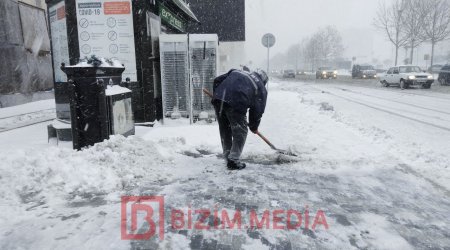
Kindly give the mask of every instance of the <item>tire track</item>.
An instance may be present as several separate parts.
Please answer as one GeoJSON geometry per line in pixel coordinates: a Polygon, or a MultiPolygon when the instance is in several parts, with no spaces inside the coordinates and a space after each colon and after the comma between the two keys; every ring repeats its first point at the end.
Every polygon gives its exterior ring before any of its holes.
{"type": "MultiPolygon", "coordinates": [[[[361,88],[370,89],[374,89],[382,91],[384,91],[392,93],[401,93],[401,91],[400,89],[393,89],[389,90],[385,88],[380,88],[378,84],[372,87],[356,85],[348,85],[349,84],[344,82],[342,83],[347,84],[347,86],[351,86],[361,88]]],[[[450,98],[443,97],[441,96],[431,95],[421,94],[408,92],[404,92],[401,94],[412,96],[430,97],[447,101],[450,101],[450,98]]],[[[428,92],[431,93],[441,94],[443,93],[437,92],[428,92]]]]}
{"type": "MultiPolygon", "coordinates": [[[[417,116],[441,121],[450,123],[450,118],[446,119],[442,117],[433,115],[432,114],[430,115],[426,113],[418,112],[411,110],[395,106],[387,106],[383,104],[379,104],[375,102],[373,101],[375,100],[359,100],[359,96],[354,98],[351,98],[347,96],[347,98],[349,98],[356,101],[356,100],[363,101],[363,103],[365,103],[369,105],[371,104],[376,106],[380,108],[383,108],[389,110],[395,110],[402,113],[407,113],[412,114],[417,116]]],[[[352,92],[354,94],[358,95],[358,93],[352,92]]],[[[400,104],[403,105],[409,105],[407,104],[400,104]]],[[[436,112],[434,111],[433,111],[431,112],[436,112]]]]}
{"type": "MultiPolygon", "coordinates": [[[[323,83],[328,84],[332,84],[340,86],[344,86],[345,85],[351,87],[355,87],[367,89],[374,89],[387,92],[394,93],[399,93],[402,91],[397,88],[392,88],[388,89],[386,88],[382,88],[378,80],[364,80],[352,79],[351,77],[343,76],[339,76],[336,82],[315,81],[314,79],[302,78],[296,78],[294,82],[302,82],[308,85],[317,85],[323,83]]],[[[426,93],[430,93],[430,95],[424,94],[405,92],[401,93],[410,96],[415,96],[430,97],[447,101],[450,101],[450,97],[444,97],[445,92],[440,92],[432,89],[430,90],[426,90],[425,89],[426,93]],[[432,93],[438,94],[433,96],[432,93]]]]}
{"type": "Polygon", "coordinates": [[[367,94],[360,92],[355,91],[343,88],[335,87],[333,88],[339,89],[343,91],[349,92],[361,95],[379,99],[382,100],[388,101],[390,102],[402,104],[415,107],[418,108],[443,114],[450,115],[450,112],[447,112],[435,109],[423,107],[418,105],[400,101],[395,101],[390,99],[372,95],[367,94]]]}

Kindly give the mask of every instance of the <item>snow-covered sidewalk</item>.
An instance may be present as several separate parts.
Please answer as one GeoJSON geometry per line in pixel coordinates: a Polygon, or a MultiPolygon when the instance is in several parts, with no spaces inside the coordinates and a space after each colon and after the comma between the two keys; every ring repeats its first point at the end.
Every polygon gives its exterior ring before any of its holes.
{"type": "MultiPolygon", "coordinates": [[[[450,102],[443,98],[407,96],[409,92],[380,92],[349,86],[344,91],[333,86],[283,82],[270,84],[268,105],[260,129],[276,146],[297,152],[300,156],[295,162],[279,162],[278,155],[256,136],[249,134],[243,158],[249,163],[247,169],[240,171],[228,171],[218,155],[221,151],[217,123],[189,125],[186,120],[168,121],[153,128],[138,128],[136,136],[125,138],[118,136],[80,152],[71,151],[69,144],[46,144],[45,126],[40,125],[0,134],[0,197],[2,201],[0,217],[0,249],[190,249],[403,249],[444,248],[450,245],[448,216],[450,212],[449,191],[449,169],[450,157],[446,155],[450,133],[443,128],[449,127],[443,105],[450,102]],[[125,195],[156,195],[164,197],[166,212],[170,209],[207,209],[233,212],[239,210],[246,214],[253,210],[260,214],[267,210],[271,212],[271,226],[273,211],[293,209],[304,213],[309,210],[310,225],[306,227],[305,216],[300,228],[294,230],[280,229],[231,229],[185,230],[172,228],[170,215],[166,216],[164,241],[156,237],[146,241],[121,239],[121,197],[125,195]],[[314,217],[319,209],[324,212],[328,227],[321,225],[312,230],[314,217]],[[429,114],[412,105],[394,107],[389,99],[431,109],[429,114]],[[13,143],[13,136],[19,141],[13,149],[7,143],[13,143]],[[27,137],[33,146],[28,145],[23,137],[27,137]]],[[[248,225],[248,218],[243,218],[243,223],[248,225]]]]}

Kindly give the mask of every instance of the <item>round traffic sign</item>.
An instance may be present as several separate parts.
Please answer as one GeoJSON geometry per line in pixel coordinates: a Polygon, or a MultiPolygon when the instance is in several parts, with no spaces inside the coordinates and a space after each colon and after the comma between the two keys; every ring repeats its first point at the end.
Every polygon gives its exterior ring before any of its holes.
{"type": "Polygon", "coordinates": [[[263,46],[269,48],[273,46],[275,44],[276,40],[274,35],[270,33],[265,34],[262,38],[262,42],[263,46]]]}

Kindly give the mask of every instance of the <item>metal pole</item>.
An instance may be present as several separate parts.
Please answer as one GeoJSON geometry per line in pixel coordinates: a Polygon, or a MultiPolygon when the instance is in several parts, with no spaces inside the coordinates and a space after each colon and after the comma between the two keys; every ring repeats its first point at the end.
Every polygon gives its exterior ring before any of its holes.
{"type": "Polygon", "coordinates": [[[271,74],[269,72],[269,58],[270,54],[269,49],[270,51],[269,42],[269,36],[267,36],[267,46],[268,44],[267,51],[267,74],[271,74]]]}

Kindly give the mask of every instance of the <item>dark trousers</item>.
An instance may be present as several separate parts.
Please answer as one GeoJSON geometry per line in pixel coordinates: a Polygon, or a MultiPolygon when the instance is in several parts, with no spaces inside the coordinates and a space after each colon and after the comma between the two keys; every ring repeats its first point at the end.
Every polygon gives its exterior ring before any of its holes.
{"type": "Polygon", "coordinates": [[[224,158],[237,161],[240,157],[242,153],[245,143],[248,132],[247,123],[247,119],[246,114],[242,114],[232,109],[228,104],[221,102],[215,102],[214,105],[219,126],[224,158]]]}

